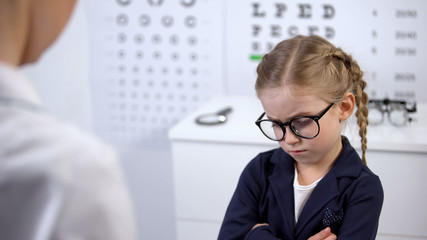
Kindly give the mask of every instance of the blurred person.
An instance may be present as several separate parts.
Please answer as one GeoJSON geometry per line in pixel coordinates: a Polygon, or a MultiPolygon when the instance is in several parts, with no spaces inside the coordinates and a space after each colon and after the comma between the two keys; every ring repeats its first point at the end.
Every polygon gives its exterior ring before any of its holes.
{"type": "Polygon", "coordinates": [[[68,21],[75,4],[75,0],[0,0],[0,238],[9,240],[44,239],[112,239],[129,240],[136,239],[137,234],[132,205],[114,152],[92,137],[81,132],[75,128],[59,122],[44,109],[39,97],[30,82],[18,69],[23,65],[36,62],[47,48],[54,42],[68,21]]]}

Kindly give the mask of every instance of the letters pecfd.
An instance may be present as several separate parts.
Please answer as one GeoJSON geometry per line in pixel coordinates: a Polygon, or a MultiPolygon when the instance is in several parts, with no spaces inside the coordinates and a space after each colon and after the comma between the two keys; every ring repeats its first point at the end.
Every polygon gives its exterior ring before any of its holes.
{"type": "MultiPolygon", "coordinates": [[[[296,26],[297,25],[292,25],[288,27],[284,30],[281,25],[276,24],[272,24],[271,26],[270,24],[270,29],[265,30],[270,32],[270,37],[282,37],[284,31],[285,32],[287,33],[289,37],[293,37],[302,34],[301,32],[300,34],[300,27],[296,26]]],[[[335,32],[334,28],[328,26],[320,28],[321,27],[315,26],[307,26],[307,30],[306,28],[307,33],[304,33],[304,35],[311,35],[315,34],[318,35],[322,35],[329,39],[333,38],[335,36],[335,32]],[[323,31],[323,34],[321,34],[321,31],[323,31]]],[[[252,36],[257,37],[263,30],[262,26],[257,24],[253,24],[255,25],[252,25],[252,36]]]]}

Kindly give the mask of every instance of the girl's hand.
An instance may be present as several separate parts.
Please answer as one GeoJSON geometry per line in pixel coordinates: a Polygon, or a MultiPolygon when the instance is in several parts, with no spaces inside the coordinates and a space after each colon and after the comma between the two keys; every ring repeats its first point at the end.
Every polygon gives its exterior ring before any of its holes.
{"type": "MultiPolygon", "coordinates": [[[[309,238],[308,240],[336,240],[337,238],[337,236],[330,231],[332,230],[328,227],[323,230],[315,235],[309,238]]],[[[255,225],[254,225],[251,230],[252,230],[258,227],[263,226],[267,226],[270,224],[266,223],[259,223],[255,225]]]]}
{"type": "Polygon", "coordinates": [[[266,223],[259,223],[255,225],[254,225],[251,230],[252,230],[260,226],[267,226],[270,224],[266,223]]]}
{"type": "Polygon", "coordinates": [[[336,240],[337,238],[337,236],[330,231],[332,230],[328,227],[323,230],[315,235],[309,238],[308,240],[336,240]]]}

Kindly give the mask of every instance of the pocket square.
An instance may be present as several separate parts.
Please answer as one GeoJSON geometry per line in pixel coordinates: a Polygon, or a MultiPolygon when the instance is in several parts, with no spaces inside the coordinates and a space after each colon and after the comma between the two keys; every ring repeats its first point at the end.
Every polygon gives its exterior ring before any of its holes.
{"type": "Polygon", "coordinates": [[[329,208],[327,208],[324,215],[323,220],[322,222],[325,227],[332,227],[338,224],[340,224],[343,219],[344,215],[344,213],[343,209],[340,209],[336,211],[334,211],[329,208]]]}

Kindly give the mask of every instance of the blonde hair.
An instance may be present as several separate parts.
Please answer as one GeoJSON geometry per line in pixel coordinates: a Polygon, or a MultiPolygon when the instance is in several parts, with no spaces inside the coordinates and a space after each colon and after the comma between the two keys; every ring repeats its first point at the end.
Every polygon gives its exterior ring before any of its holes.
{"type": "Polygon", "coordinates": [[[316,90],[319,95],[327,101],[336,102],[341,101],[345,93],[350,92],[355,94],[357,110],[356,112],[357,122],[359,126],[359,134],[361,138],[362,160],[366,164],[367,135],[368,117],[368,96],[364,90],[367,84],[362,78],[363,73],[357,63],[351,56],[321,37],[313,35],[314,36],[298,36],[281,42],[269,53],[264,55],[260,63],[257,68],[258,75],[255,87],[258,95],[262,94],[262,90],[280,87],[284,85],[300,88],[309,87],[316,90]]]}

